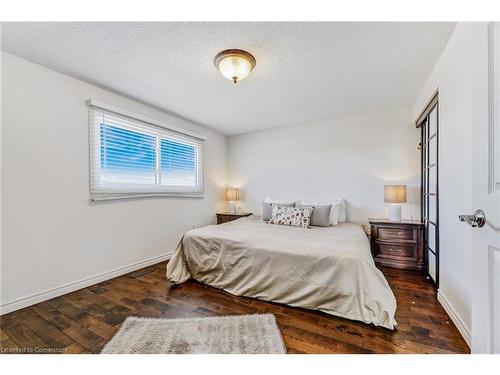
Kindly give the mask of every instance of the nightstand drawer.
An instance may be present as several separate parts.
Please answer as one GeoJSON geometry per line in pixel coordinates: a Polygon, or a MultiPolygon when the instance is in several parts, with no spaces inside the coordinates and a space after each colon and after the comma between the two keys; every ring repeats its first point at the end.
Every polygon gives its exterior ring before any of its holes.
{"type": "Polygon", "coordinates": [[[401,259],[416,259],[417,245],[386,244],[376,243],[375,256],[379,258],[396,259],[394,260],[401,259]]]}
{"type": "Polygon", "coordinates": [[[378,265],[403,269],[409,269],[423,271],[425,270],[424,252],[424,222],[412,221],[393,222],[386,219],[370,219],[371,231],[371,249],[373,258],[378,265]]]}
{"type": "Polygon", "coordinates": [[[406,241],[416,243],[417,241],[417,230],[413,228],[402,228],[382,227],[378,227],[376,235],[378,240],[385,241],[395,241],[393,240],[402,241],[406,241]]]}

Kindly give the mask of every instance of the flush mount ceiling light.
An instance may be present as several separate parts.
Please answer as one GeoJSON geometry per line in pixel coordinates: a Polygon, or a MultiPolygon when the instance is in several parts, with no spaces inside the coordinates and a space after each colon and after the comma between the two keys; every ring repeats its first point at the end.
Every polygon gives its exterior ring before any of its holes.
{"type": "Polygon", "coordinates": [[[246,78],[255,66],[256,65],[256,61],[253,55],[243,50],[237,49],[230,49],[219,52],[215,57],[214,63],[224,77],[232,81],[236,84],[237,82],[246,78]]]}

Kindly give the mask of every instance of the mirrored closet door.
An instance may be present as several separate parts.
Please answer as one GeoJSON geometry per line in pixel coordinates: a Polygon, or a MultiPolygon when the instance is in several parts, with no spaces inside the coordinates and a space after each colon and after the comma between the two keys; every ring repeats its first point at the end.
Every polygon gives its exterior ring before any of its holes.
{"type": "Polygon", "coordinates": [[[421,149],[422,153],[421,158],[422,171],[421,205],[421,211],[422,220],[425,225],[425,255],[428,273],[434,282],[438,285],[439,277],[439,214],[438,203],[439,199],[438,186],[438,129],[439,125],[438,121],[438,105],[437,96],[431,102],[419,119],[418,125],[421,129],[421,149]]]}

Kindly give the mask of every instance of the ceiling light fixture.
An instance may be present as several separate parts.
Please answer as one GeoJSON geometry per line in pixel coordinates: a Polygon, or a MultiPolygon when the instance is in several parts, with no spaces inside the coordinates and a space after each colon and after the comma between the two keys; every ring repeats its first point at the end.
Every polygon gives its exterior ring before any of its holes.
{"type": "Polygon", "coordinates": [[[235,84],[239,81],[247,77],[255,66],[256,65],[256,61],[253,55],[243,50],[237,49],[229,49],[219,52],[214,59],[214,63],[222,75],[226,78],[233,81],[235,84]]]}

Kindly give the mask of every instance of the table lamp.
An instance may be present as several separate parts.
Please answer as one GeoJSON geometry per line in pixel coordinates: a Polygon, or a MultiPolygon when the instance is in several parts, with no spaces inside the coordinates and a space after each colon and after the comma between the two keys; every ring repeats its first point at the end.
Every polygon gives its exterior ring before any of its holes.
{"type": "Polygon", "coordinates": [[[239,189],[235,188],[226,188],[226,199],[228,202],[229,212],[232,213],[237,213],[236,205],[236,201],[240,200],[239,199],[239,189]]]}
{"type": "Polygon", "coordinates": [[[400,222],[401,220],[401,204],[407,202],[407,185],[384,185],[384,202],[385,202],[390,204],[389,215],[389,221],[400,222]]]}

